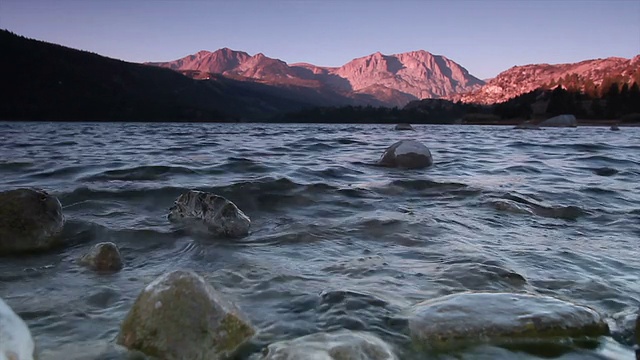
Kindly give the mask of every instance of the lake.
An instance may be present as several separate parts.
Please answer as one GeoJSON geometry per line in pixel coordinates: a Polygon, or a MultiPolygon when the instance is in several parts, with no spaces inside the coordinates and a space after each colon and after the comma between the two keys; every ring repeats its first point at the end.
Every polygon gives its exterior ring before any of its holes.
{"type": "MultiPolygon", "coordinates": [[[[177,269],[193,269],[237,304],[260,331],[252,342],[256,351],[272,342],[339,328],[371,332],[395,347],[400,359],[424,359],[410,347],[402,312],[413,304],[440,296],[468,291],[525,292],[552,296],[591,307],[608,318],[614,335],[601,338],[597,347],[566,346],[559,356],[564,359],[634,359],[626,315],[635,314],[640,303],[640,128],[624,128],[615,133],[602,126],[524,131],[498,126],[415,126],[416,132],[400,132],[387,125],[91,123],[0,123],[0,191],[21,187],[40,187],[59,197],[67,222],[63,231],[69,245],[40,255],[3,258],[0,262],[0,295],[28,324],[40,351],[62,351],[72,344],[99,344],[113,341],[123,318],[144,286],[163,273],[177,269]],[[235,240],[196,238],[171,226],[166,217],[177,196],[189,189],[209,191],[230,199],[252,219],[250,236],[235,240]],[[372,166],[388,146],[400,139],[417,139],[431,149],[435,166],[420,170],[391,169],[372,166]],[[125,269],[112,275],[97,274],[79,265],[78,260],[95,242],[117,242],[125,259],[125,269]]],[[[433,358],[538,359],[536,352],[484,345],[437,354],[433,358]]]]}

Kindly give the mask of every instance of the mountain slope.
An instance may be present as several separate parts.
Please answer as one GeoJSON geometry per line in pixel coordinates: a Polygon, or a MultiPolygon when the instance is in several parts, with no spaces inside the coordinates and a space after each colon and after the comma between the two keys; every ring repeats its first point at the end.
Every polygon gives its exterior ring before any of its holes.
{"type": "Polygon", "coordinates": [[[504,102],[519,95],[524,94],[539,88],[548,88],[562,85],[569,88],[573,87],[577,90],[590,92],[599,87],[607,87],[606,81],[611,80],[618,82],[631,82],[640,80],[640,54],[632,59],[618,58],[614,57],[603,59],[588,60],[576,63],[558,64],[554,65],[546,64],[535,64],[513,67],[501,73],[479,89],[468,93],[451,96],[451,99],[468,103],[491,104],[504,102]]]}
{"type": "Polygon", "coordinates": [[[260,53],[251,57],[245,53],[224,48],[210,53],[203,51],[174,61],[148,64],[183,71],[199,70],[234,77],[238,79],[246,78],[277,86],[294,85],[322,89],[353,99],[357,103],[397,106],[402,106],[410,101],[423,98],[435,98],[449,96],[455,93],[473,90],[482,86],[484,82],[470,75],[468,71],[450,59],[424,51],[419,51],[390,55],[378,53],[355,59],[340,67],[324,67],[303,63],[289,65],[281,60],[270,58],[260,53]],[[235,61],[221,61],[230,58],[235,61]]]}
{"type": "MultiPolygon", "coordinates": [[[[297,110],[322,103],[305,102],[295,90],[286,91],[262,84],[245,82],[222,77],[213,77],[205,81],[198,81],[171,70],[121,61],[57,45],[21,37],[0,29],[0,75],[5,90],[0,98],[0,120],[20,120],[149,121],[225,121],[242,118],[254,120],[267,118],[277,113],[297,110]]],[[[217,67],[240,59],[232,56],[213,63],[217,67]]]]}

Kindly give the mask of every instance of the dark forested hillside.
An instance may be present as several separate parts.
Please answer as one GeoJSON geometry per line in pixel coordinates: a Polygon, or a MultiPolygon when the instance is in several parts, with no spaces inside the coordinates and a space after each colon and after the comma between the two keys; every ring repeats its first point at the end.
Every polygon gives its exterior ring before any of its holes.
{"type": "Polygon", "coordinates": [[[0,99],[0,120],[55,120],[78,121],[231,121],[241,119],[259,119],[269,117],[278,112],[299,110],[308,104],[273,94],[268,86],[245,83],[225,78],[205,80],[194,80],[172,70],[121,61],[86,52],[22,37],[0,29],[0,73],[2,92],[0,99]]]}

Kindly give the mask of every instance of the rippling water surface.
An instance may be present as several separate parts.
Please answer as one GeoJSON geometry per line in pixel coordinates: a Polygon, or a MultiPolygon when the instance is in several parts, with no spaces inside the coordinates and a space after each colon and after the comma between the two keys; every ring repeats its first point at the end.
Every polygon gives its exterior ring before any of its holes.
{"type": "MultiPolygon", "coordinates": [[[[0,123],[0,190],[29,186],[41,187],[58,196],[64,208],[68,246],[43,255],[0,259],[0,295],[27,321],[40,349],[55,349],[68,344],[112,341],[124,316],[145,284],[166,271],[181,268],[194,269],[238,304],[261,331],[253,341],[256,351],[269,343],[319,331],[343,328],[370,331],[396,346],[402,359],[425,358],[411,352],[402,311],[412,304],[438,296],[472,290],[543,293],[593,307],[613,320],[614,338],[603,338],[599,347],[569,351],[562,358],[634,358],[628,341],[629,325],[614,320],[637,309],[640,302],[640,128],[624,128],[619,133],[596,127],[519,132],[506,127],[416,126],[416,132],[397,132],[384,125],[178,124],[0,123]],[[252,234],[240,240],[200,240],[171,227],[165,215],[177,196],[188,189],[210,191],[233,200],[252,220],[252,234]],[[396,170],[372,166],[387,146],[403,138],[418,139],[430,148],[436,165],[426,170],[396,170]],[[105,240],[119,244],[127,267],[115,275],[98,275],[79,266],[77,261],[92,245],[105,240]]],[[[483,346],[437,356],[444,358],[536,358],[521,351],[483,346]]]]}

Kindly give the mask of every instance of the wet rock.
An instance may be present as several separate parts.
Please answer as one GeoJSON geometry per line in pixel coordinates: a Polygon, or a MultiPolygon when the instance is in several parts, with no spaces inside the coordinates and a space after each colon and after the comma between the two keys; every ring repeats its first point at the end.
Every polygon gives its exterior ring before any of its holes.
{"type": "Polygon", "coordinates": [[[395,130],[402,131],[415,131],[413,127],[410,124],[406,123],[400,123],[395,126],[395,130]]]}
{"type": "Polygon", "coordinates": [[[123,261],[117,245],[111,242],[105,242],[94,245],[89,252],[80,259],[80,264],[100,272],[115,272],[121,270],[123,266],[123,261]]]}
{"type": "Polygon", "coordinates": [[[383,341],[375,336],[367,333],[344,330],[333,333],[317,333],[305,336],[292,340],[279,342],[269,345],[265,353],[262,357],[263,360],[350,360],[393,360],[397,359],[391,347],[383,341]]]}
{"type": "Polygon", "coordinates": [[[616,125],[612,125],[610,128],[611,131],[618,131],[621,129],[616,125]]]}
{"type": "Polygon", "coordinates": [[[0,298],[0,359],[17,360],[33,360],[34,344],[31,334],[27,326],[21,318],[0,298]]]}
{"type": "Polygon", "coordinates": [[[575,116],[571,114],[567,114],[563,115],[559,115],[548,119],[544,121],[539,124],[540,127],[577,127],[577,121],[575,116]]]}
{"type": "Polygon", "coordinates": [[[413,169],[429,167],[433,164],[432,156],[428,148],[419,142],[412,140],[402,140],[391,145],[384,153],[378,162],[378,165],[388,167],[393,167],[413,169]]]}
{"type": "Polygon", "coordinates": [[[546,296],[506,293],[459,293],[423,302],[414,306],[411,311],[409,321],[411,336],[418,345],[425,348],[447,348],[467,343],[489,342],[494,343],[514,343],[520,341],[552,340],[575,337],[594,337],[608,334],[608,326],[598,313],[589,308],[546,296]]]}
{"type": "Polygon", "coordinates": [[[254,329],[232,302],[227,301],[210,285],[201,277],[190,271],[177,270],[160,276],[145,288],[138,297],[123,322],[116,342],[130,349],[139,350],[147,355],[169,360],[222,359],[230,356],[255,333],[254,329]]]}
{"type": "Polygon", "coordinates": [[[216,236],[233,237],[239,237],[246,236],[249,232],[250,224],[250,220],[235,204],[223,197],[214,194],[192,190],[179,196],[170,210],[168,218],[171,222],[182,224],[194,232],[205,232],[216,236]]]}
{"type": "Polygon", "coordinates": [[[30,189],[18,189],[0,192],[0,255],[15,254],[25,252],[46,250],[56,245],[57,241],[56,237],[63,228],[64,218],[59,200],[55,197],[42,190],[30,189]]]}

